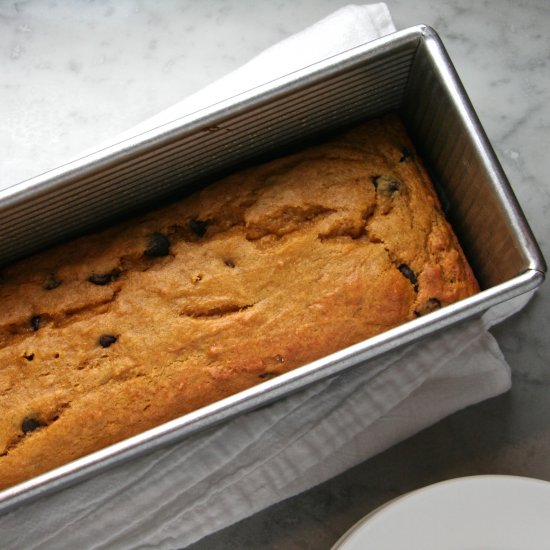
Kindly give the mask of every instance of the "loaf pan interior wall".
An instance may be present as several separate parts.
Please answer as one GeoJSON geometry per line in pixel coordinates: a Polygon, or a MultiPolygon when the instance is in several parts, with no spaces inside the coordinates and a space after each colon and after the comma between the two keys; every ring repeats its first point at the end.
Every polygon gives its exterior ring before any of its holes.
{"type": "Polygon", "coordinates": [[[529,269],[544,264],[543,259],[536,260],[537,251],[530,249],[530,241],[534,241],[525,220],[492,149],[446,54],[438,41],[429,39],[420,43],[412,68],[401,112],[413,139],[434,181],[442,190],[444,201],[450,204],[447,214],[473,268],[482,288],[490,288],[510,280],[529,269]],[[439,54],[434,58],[434,49],[439,54]]]}

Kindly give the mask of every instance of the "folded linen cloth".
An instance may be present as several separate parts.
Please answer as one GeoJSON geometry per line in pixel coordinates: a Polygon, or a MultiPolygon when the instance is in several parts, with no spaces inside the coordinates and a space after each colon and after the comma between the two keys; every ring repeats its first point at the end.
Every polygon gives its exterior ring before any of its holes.
{"type": "Polygon", "coordinates": [[[395,28],[387,7],[384,3],[361,6],[350,5],[337,11],[306,29],[291,36],[262,52],[244,65],[192,95],[173,105],[103,144],[104,147],[135,136],[141,133],[189,114],[266,83],[374,39],[394,32],[395,28]]]}
{"type": "MultiPolygon", "coordinates": [[[[487,328],[521,309],[530,296],[524,296],[510,301],[482,318],[468,321],[418,344],[409,345],[331,379],[319,382],[303,391],[148,455],[121,465],[84,482],[21,507],[1,517],[2,548],[182,548],[261,509],[317,485],[462,408],[510,389],[510,370],[487,328]]],[[[265,51],[242,68],[112,141],[119,141],[314,62],[392,31],[393,25],[385,4],[346,7],[306,30],[265,51]]]]}

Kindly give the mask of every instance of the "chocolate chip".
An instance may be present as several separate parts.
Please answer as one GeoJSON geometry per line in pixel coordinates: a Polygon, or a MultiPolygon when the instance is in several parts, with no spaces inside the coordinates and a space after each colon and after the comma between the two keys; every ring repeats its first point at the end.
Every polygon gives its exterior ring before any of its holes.
{"type": "Polygon", "coordinates": [[[151,257],[162,257],[166,256],[170,254],[170,241],[167,236],[160,233],[154,233],[150,235],[148,245],[145,251],[145,255],[151,257]]]}
{"type": "Polygon", "coordinates": [[[378,193],[379,193],[385,196],[392,196],[401,189],[401,183],[394,178],[386,175],[378,176],[373,178],[373,183],[378,193]]]}
{"type": "Polygon", "coordinates": [[[400,163],[407,162],[416,158],[416,155],[406,147],[405,146],[401,148],[402,155],[399,161],[400,163]]]}
{"type": "Polygon", "coordinates": [[[208,226],[208,222],[203,220],[201,220],[191,219],[189,222],[189,226],[192,231],[199,237],[203,237],[206,233],[208,226]]]}
{"type": "Polygon", "coordinates": [[[59,287],[62,283],[61,279],[60,281],[53,273],[46,278],[42,285],[45,290],[52,290],[59,287]]]}
{"type": "Polygon", "coordinates": [[[414,285],[416,286],[418,281],[416,275],[412,269],[406,264],[403,263],[398,266],[399,271],[414,285]]]}
{"type": "Polygon", "coordinates": [[[441,308],[442,305],[439,299],[432,297],[427,300],[423,307],[419,310],[414,312],[419,316],[428,314],[441,308]]]}
{"type": "Polygon", "coordinates": [[[106,348],[110,347],[113,344],[117,341],[117,337],[113,335],[101,335],[98,341],[101,347],[106,348]]]}
{"type": "Polygon", "coordinates": [[[96,285],[100,286],[104,286],[109,284],[117,279],[120,274],[120,272],[116,269],[110,272],[102,274],[93,274],[88,277],[88,281],[96,285]]]}
{"type": "Polygon", "coordinates": [[[34,332],[38,331],[41,325],[42,320],[41,316],[37,315],[38,316],[33,316],[30,321],[30,323],[31,327],[34,332]]]}
{"type": "Polygon", "coordinates": [[[231,268],[235,268],[235,264],[233,260],[229,259],[228,259],[224,261],[224,262],[226,266],[231,268]]]}
{"type": "Polygon", "coordinates": [[[42,426],[42,425],[36,418],[30,417],[26,417],[23,421],[21,425],[21,428],[24,434],[35,431],[36,430],[42,426]]]}
{"type": "Polygon", "coordinates": [[[424,307],[424,312],[430,312],[435,311],[441,308],[442,305],[439,299],[435,298],[430,298],[426,303],[424,307]]]}
{"type": "Polygon", "coordinates": [[[34,353],[30,353],[30,354],[25,353],[23,356],[26,360],[31,361],[34,359],[34,353]]]}

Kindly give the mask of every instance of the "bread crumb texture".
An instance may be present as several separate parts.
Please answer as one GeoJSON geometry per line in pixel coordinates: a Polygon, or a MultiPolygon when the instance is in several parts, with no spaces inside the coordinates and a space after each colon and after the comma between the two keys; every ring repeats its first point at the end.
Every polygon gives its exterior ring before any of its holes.
{"type": "Polygon", "coordinates": [[[475,293],[479,289],[459,245],[443,215],[436,194],[398,118],[390,116],[361,125],[324,144],[236,173],[173,205],[137,219],[73,241],[2,269],[0,284],[0,488],[7,487],[273,377],[475,293]]]}

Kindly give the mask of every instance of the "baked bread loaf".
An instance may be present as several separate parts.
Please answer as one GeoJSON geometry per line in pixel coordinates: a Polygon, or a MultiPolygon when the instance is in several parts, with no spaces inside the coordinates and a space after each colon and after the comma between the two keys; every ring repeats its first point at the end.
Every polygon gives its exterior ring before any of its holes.
{"type": "Polygon", "coordinates": [[[0,488],[5,488],[186,413],[477,292],[478,287],[460,247],[441,210],[438,198],[398,118],[390,116],[363,124],[326,143],[231,175],[182,201],[134,220],[59,246],[2,269],[0,287],[0,488]]]}

